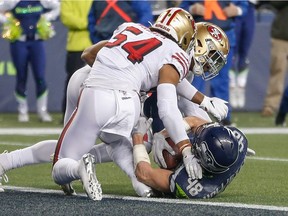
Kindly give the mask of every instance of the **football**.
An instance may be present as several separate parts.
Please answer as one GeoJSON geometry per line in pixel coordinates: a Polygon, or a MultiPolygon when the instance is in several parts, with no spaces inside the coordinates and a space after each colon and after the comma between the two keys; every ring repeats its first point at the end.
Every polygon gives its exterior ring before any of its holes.
{"type": "Polygon", "coordinates": [[[176,153],[175,155],[171,155],[167,150],[164,150],[162,151],[163,157],[166,163],[167,167],[167,169],[171,170],[175,169],[182,160],[182,155],[177,146],[172,140],[169,136],[168,138],[165,139],[167,142],[172,148],[175,152],[176,153]]]}

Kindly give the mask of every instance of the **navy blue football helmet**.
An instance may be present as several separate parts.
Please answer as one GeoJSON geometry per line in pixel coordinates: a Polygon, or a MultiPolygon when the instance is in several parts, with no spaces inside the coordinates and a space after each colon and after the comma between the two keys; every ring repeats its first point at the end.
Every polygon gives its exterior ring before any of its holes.
{"type": "Polygon", "coordinates": [[[209,172],[214,173],[222,173],[226,171],[234,164],[237,159],[239,155],[239,143],[232,130],[227,127],[221,125],[217,123],[208,123],[201,126],[197,128],[193,141],[193,147],[192,151],[200,161],[202,167],[209,172]]]}

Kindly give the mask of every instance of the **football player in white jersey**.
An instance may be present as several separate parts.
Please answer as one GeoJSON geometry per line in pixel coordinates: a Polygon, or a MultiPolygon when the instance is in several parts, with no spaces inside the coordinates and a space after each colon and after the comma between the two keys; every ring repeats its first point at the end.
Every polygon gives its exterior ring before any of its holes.
{"type": "MultiPolygon", "coordinates": [[[[106,143],[120,142],[131,138],[132,129],[136,124],[140,115],[140,104],[139,93],[157,87],[159,115],[172,139],[179,147],[184,159],[186,170],[190,177],[194,173],[193,168],[197,162],[191,151],[191,144],[182,123],[182,116],[177,105],[176,85],[185,85],[184,91],[178,92],[184,97],[200,105],[206,110],[214,115],[219,120],[226,117],[228,109],[224,101],[219,99],[206,97],[195,89],[188,81],[184,82],[189,70],[191,57],[185,52],[193,49],[196,30],[193,18],[188,12],[178,8],[170,8],[160,15],[150,29],[135,23],[125,23],[120,25],[106,45],[98,53],[87,79],[84,82],[84,87],[80,94],[77,107],[62,132],[58,141],[54,156],[52,174],[55,183],[62,185],[69,183],[80,178],[84,188],[89,198],[93,200],[102,200],[101,186],[97,180],[93,164],[95,159],[91,154],[87,154],[94,144],[98,137],[106,143]]],[[[196,179],[202,176],[195,176],[196,179]]]]}
{"type": "MultiPolygon", "coordinates": [[[[76,103],[75,103],[77,99],[76,97],[78,94],[78,90],[80,86],[79,81],[79,79],[78,80],[74,79],[76,82],[76,88],[70,88],[69,87],[70,91],[69,95],[72,96],[74,95],[74,98],[75,99],[71,100],[71,96],[68,104],[72,104],[69,109],[69,105],[67,108],[68,112],[66,113],[72,113],[72,109],[70,108],[74,108],[76,105],[76,103]],[[70,93],[74,91],[74,94],[72,94],[70,93]],[[76,89],[76,93],[75,91],[76,89]],[[78,82],[78,85],[77,83],[78,82]]],[[[43,158],[43,154],[41,154],[42,156],[39,155],[35,158],[32,157],[34,160],[27,161],[27,164],[31,164],[39,162],[49,162],[49,156],[52,151],[46,150],[46,152],[50,152],[50,153],[45,155],[47,156],[43,158]]],[[[89,68],[85,68],[81,73],[75,73],[80,75],[80,77],[84,77],[88,74],[89,68]]],[[[106,162],[105,161],[105,154],[101,153],[101,155],[99,155],[99,153],[97,158],[96,156],[97,162],[101,162],[101,157],[98,156],[102,156],[102,162],[106,162]],[[104,161],[103,160],[104,158],[104,161]]],[[[36,147],[37,145],[39,148],[36,149],[40,149],[40,144],[41,145],[43,146],[44,142],[38,144],[34,146],[36,147]]],[[[16,167],[23,166],[21,164],[15,164],[14,168],[16,167]]],[[[109,159],[109,161],[111,161],[111,157],[110,159],[108,154],[107,156],[109,159]]],[[[80,80],[84,80],[84,78],[80,78],[80,80]]],[[[67,122],[67,114],[66,116],[66,120],[67,122]]],[[[100,147],[100,145],[95,146],[98,147],[100,147]]],[[[33,147],[32,146],[30,150],[32,150],[33,147]]],[[[105,152],[105,147],[103,147],[103,148],[105,152]]],[[[72,84],[70,85],[70,84],[68,85],[73,86],[72,84]]],[[[73,83],[73,81],[70,82],[73,83]]],[[[69,117],[70,115],[70,114],[68,115],[69,117]]],[[[50,147],[52,146],[50,145],[49,145],[50,147]]],[[[97,152],[96,149],[95,152],[97,152]]],[[[34,156],[36,156],[35,153],[34,156]]],[[[138,194],[140,195],[139,192],[138,194]]],[[[53,142],[55,143],[55,141],[53,142]]],[[[53,145],[55,146],[55,144],[53,145]]],[[[43,151],[42,153],[44,153],[43,151]]],[[[78,77],[79,78],[79,75],[78,77]]],[[[69,93],[69,90],[68,91],[69,93]]],[[[48,148],[48,145],[47,146],[48,148]]],[[[7,168],[6,169],[7,171],[7,168]]]]}

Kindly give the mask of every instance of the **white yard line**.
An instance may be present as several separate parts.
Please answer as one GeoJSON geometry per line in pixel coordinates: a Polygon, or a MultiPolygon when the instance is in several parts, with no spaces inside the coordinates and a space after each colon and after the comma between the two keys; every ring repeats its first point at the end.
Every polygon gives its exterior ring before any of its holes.
{"type": "MultiPolygon", "coordinates": [[[[63,128],[0,128],[0,135],[28,135],[26,136],[33,135],[49,135],[60,134],[62,129],[63,128]]],[[[270,128],[238,128],[246,134],[287,134],[288,136],[288,128],[285,128],[274,127],[270,128]]]]}
{"type": "Polygon", "coordinates": [[[29,136],[38,135],[51,135],[60,134],[62,129],[60,128],[0,128],[0,135],[25,135],[29,136]]]}
{"type": "MultiPolygon", "coordinates": [[[[256,205],[240,203],[235,203],[213,202],[208,202],[191,200],[183,199],[176,199],[156,198],[152,198],[134,197],[130,196],[110,195],[103,195],[103,198],[112,199],[117,199],[135,201],[144,201],[148,202],[165,203],[172,203],[185,204],[192,205],[190,204],[209,206],[214,206],[231,207],[235,208],[254,209],[270,210],[275,211],[283,211],[288,212],[288,207],[269,206],[267,205],[256,205]]],[[[59,190],[33,188],[29,187],[23,187],[5,186],[1,186],[5,189],[13,190],[17,191],[28,192],[42,193],[49,194],[63,194],[63,192],[59,190]]],[[[83,193],[78,193],[76,196],[86,197],[87,195],[83,193]]]]}

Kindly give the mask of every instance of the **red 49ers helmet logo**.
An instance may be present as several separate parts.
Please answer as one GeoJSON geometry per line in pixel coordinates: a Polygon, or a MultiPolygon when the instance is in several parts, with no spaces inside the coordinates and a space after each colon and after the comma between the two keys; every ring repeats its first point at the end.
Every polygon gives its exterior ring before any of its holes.
{"type": "Polygon", "coordinates": [[[208,29],[207,27],[209,34],[210,32],[210,35],[218,41],[221,41],[222,39],[222,35],[220,31],[212,26],[208,26],[208,29]]]}

